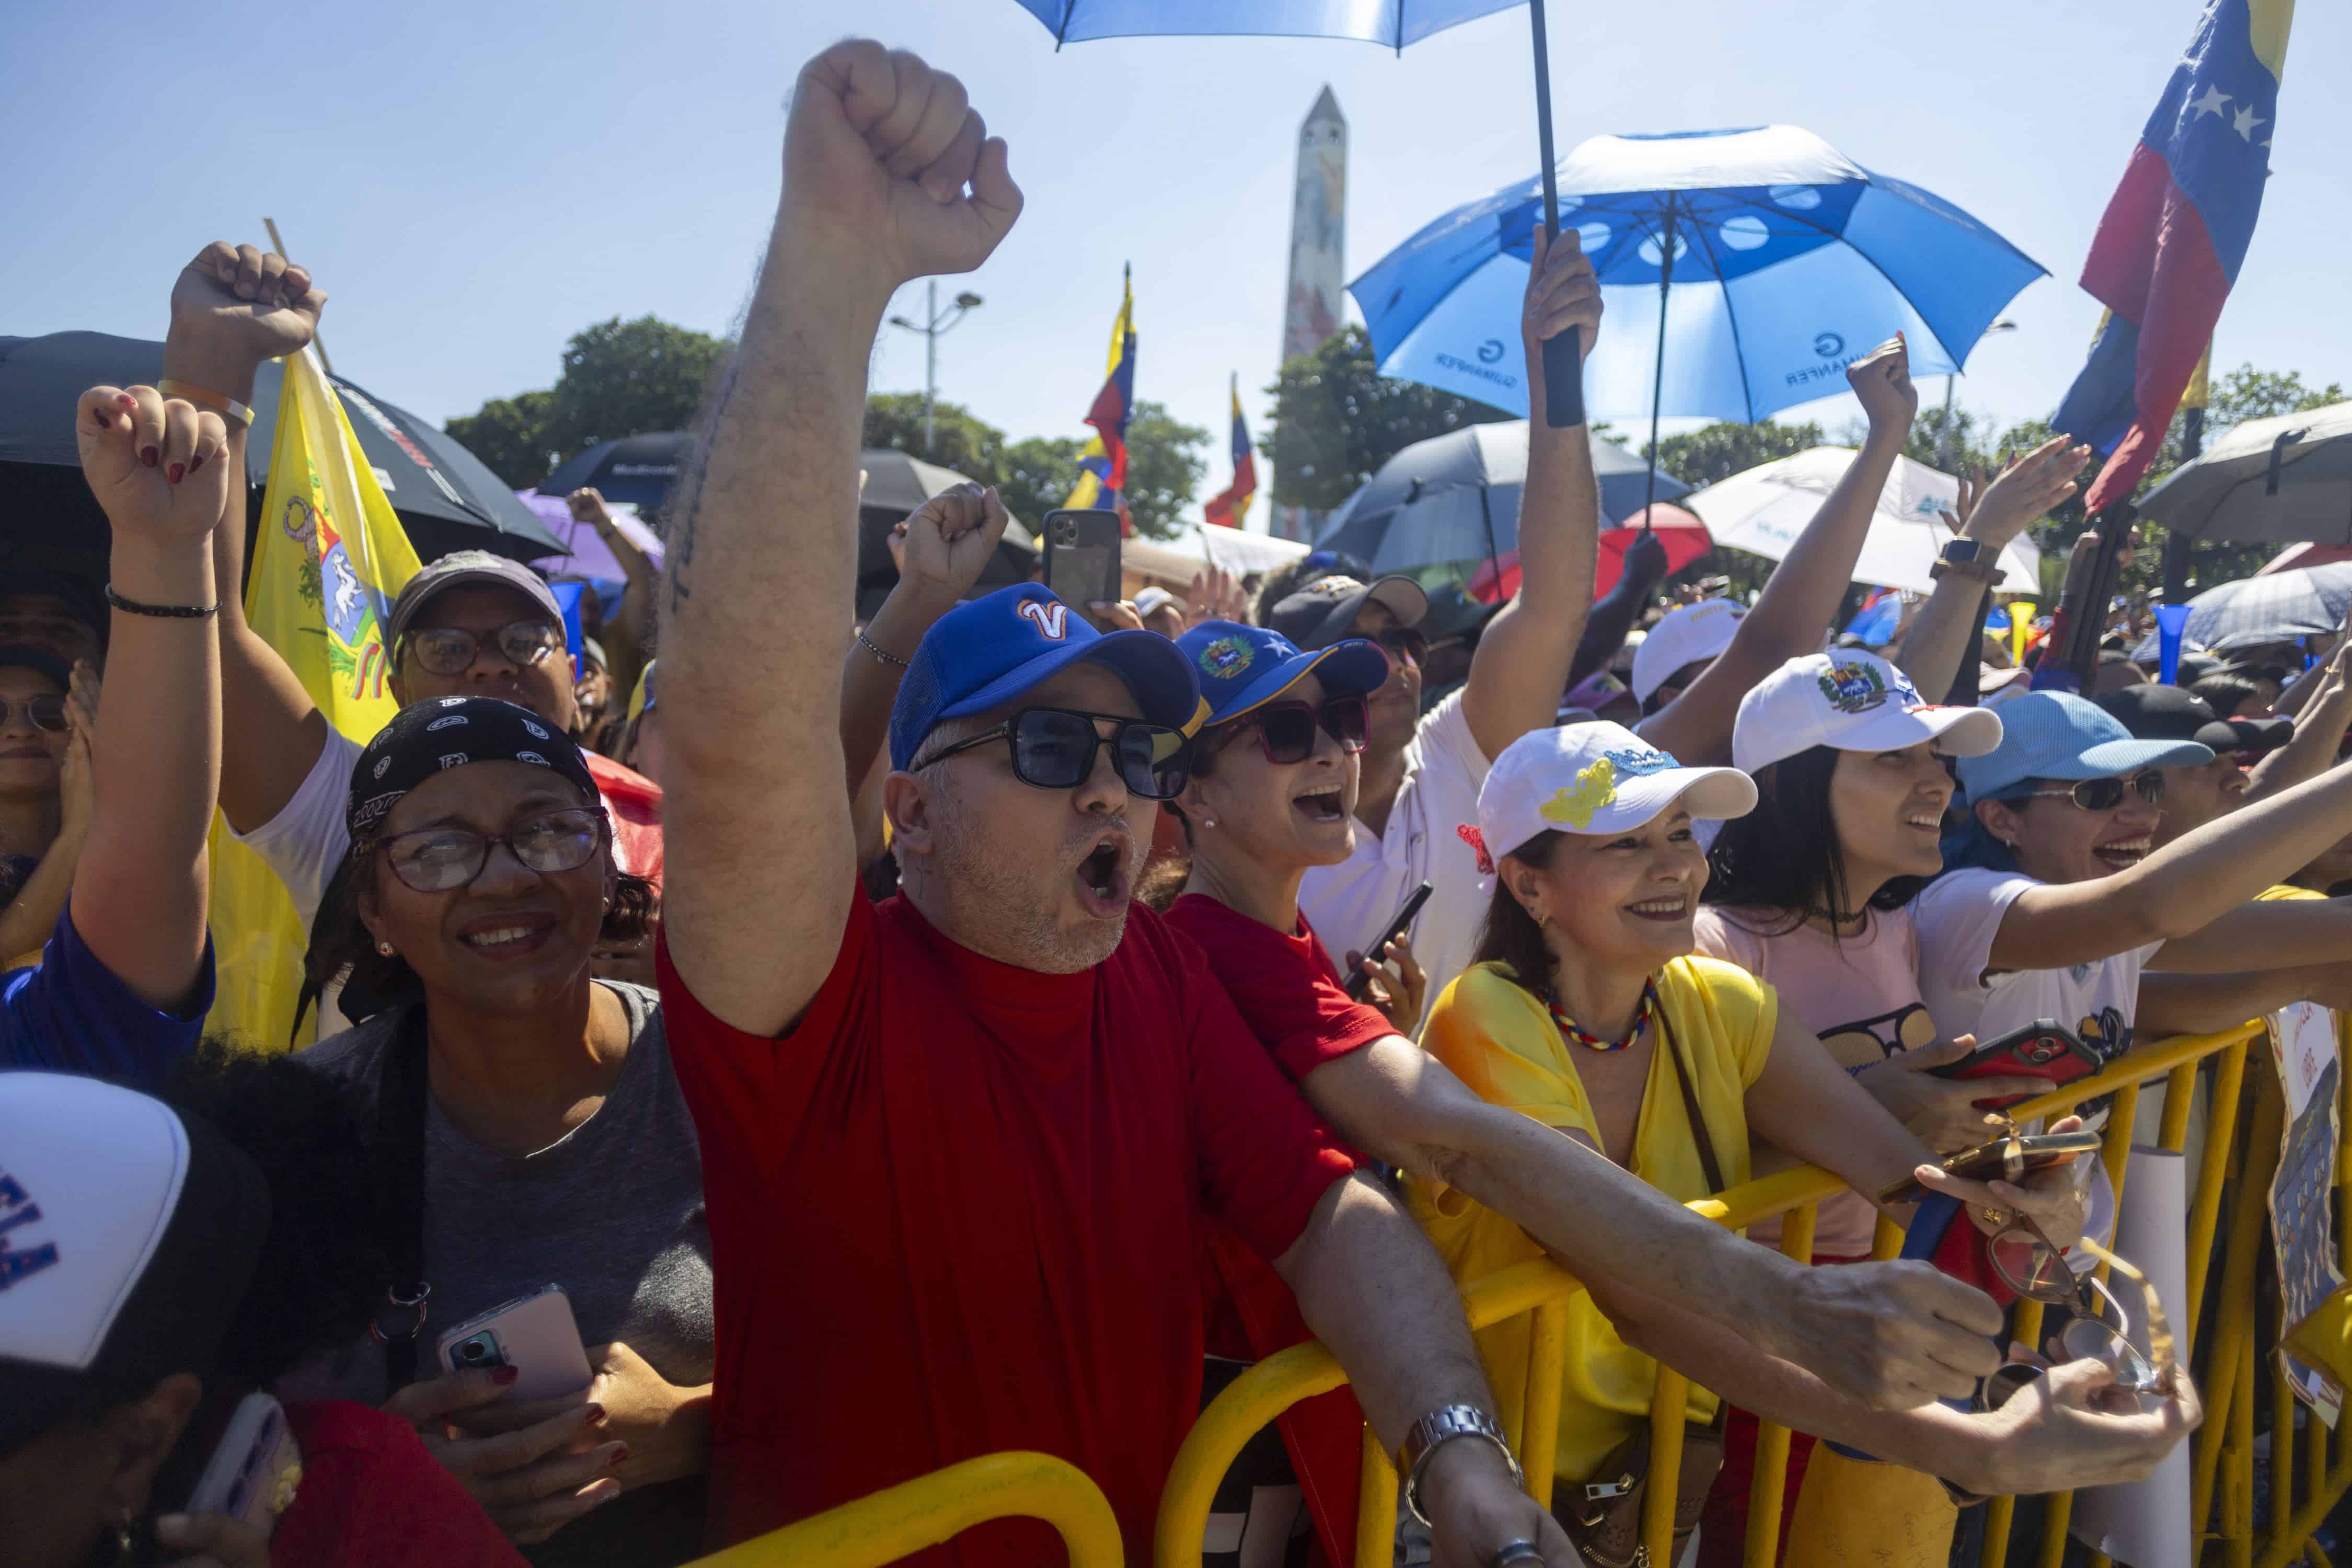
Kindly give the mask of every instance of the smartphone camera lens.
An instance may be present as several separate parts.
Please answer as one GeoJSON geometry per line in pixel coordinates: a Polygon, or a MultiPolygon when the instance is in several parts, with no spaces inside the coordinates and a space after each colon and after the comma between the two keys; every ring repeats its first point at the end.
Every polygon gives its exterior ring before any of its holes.
{"type": "Polygon", "coordinates": [[[498,1365],[500,1361],[494,1342],[488,1334],[483,1334],[467,1338],[457,1346],[455,1358],[464,1368],[476,1368],[498,1365]]]}

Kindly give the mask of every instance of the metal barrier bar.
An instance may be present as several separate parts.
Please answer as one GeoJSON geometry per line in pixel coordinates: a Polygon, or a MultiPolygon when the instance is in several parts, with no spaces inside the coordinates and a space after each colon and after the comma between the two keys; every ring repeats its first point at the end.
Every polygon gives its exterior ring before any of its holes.
{"type": "MultiPolygon", "coordinates": [[[[2190,1211],[2187,1240],[2188,1299],[2183,1308],[2185,1343],[2195,1345],[2231,1150],[2231,1140],[2208,1136],[2190,1211]]],[[[2250,1042],[2220,1054],[2210,1107],[2209,1129],[2226,1128],[2235,1131],[2250,1042]]]]}
{"type": "Polygon", "coordinates": [[[1117,1521],[1100,1490],[1079,1469],[1061,1459],[1038,1452],[1011,1451],[973,1458],[874,1493],[695,1562],[689,1568],[877,1568],[947,1541],[973,1525],[1003,1518],[1033,1517],[1050,1524],[1060,1533],[1072,1568],[1123,1568],[1124,1558],[1117,1521]]]}
{"type": "Polygon", "coordinates": [[[1685,1376],[1661,1363],[1658,1366],[1651,1413],[1651,1460],[1642,1509],[1642,1532],[1650,1564],[1674,1564],[1676,1561],[1672,1545],[1690,1384],[1685,1376]]]}
{"type": "Polygon", "coordinates": [[[1362,1429],[1361,1478],[1358,1508],[1356,1568],[1390,1568],[1392,1563],[1399,1481],[1391,1458],[1384,1450],[1377,1435],[1368,1423],[1362,1429]]]}
{"type": "MultiPolygon", "coordinates": [[[[1759,1422],[1750,1489],[1748,1528],[1743,1554],[1743,1568],[1771,1568],[1778,1552],[1790,1445],[1790,1429],[1778,1423],[1759,1422]]],[[[1810,1264],[1818,1216],[1818,1203],[1806,1203],[1784,1215],[1780,1251],[1801,1264],[1810,1264]]]]}
{"type": "Polygon", "coordinates": [[[2211,1516],[2217,1474],[2241,1360],[2241,1342],[2252,1334],[2252,1289],[2269,1187],[2279,1156],[2284,1100],[2272,1073],[2257,1076],[2253,1115],[2240,1171],[2223,1268],[2220,1310],[2206,1363],[2205,1396],[2206,1422],[2192,1440],[2191,1516],[2193,1527],[2203,1531],[2211,1516]]]}
{"type": "Polygon", "coordinates": [[[1528,1431],[1521,1456],[1529,1495],[1541,1506],[1549,1508],[1555,1479],[1559,1415],[1563,1394],[1569,1307],[1564,1300],[1537,1306],[1533,1315],[1528,1383],[1523,1404],[1528,1431]]]}

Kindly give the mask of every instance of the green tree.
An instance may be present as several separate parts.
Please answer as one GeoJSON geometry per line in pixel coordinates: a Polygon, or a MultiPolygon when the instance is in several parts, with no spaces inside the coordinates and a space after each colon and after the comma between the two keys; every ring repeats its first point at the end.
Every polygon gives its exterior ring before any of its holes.
{"type": "Polygon", "coordinates": [[[604,440],[633,435],[692,427],[716,369],[732,348],[726,341],[648,316],[625,322],[617,317],[578,331],[567,342],[555,387],[488,401],[475,415],[449,420],[444,428],[513,488],[534,485],[558,463],[604,440]]]}
{"type": "Polygon", "coordinates": [[[1157,402],[1141,399],[1133,408],[1127,434],[1128,468],[1124,496],[1138,532],[1145,537],[1164,538],[1175,535],[1181,524],[1181,510],[1192,503],[1207,467],[1202,452],[1211,439],[1207,429],[1180,422],[1157,402]]]}
{"type": "Polygon", "coordinates": [[[475,415],[449,419],[445,427],[448,434],[488,467],[511,489],[532,486],[549,472],[560,458],[548,431],[555,394],[542,389],[486,402],[475,415]]]}
{"type": "Polygon", "coordinates": [[[1502,410],[1413,383],[1380,376],[1368,333],[1352,323],[1312,352],[1284,363],[1276,383],[1265,390],[1276,400],[1273,421],[1258,447],[1275,465],[1274,503],[1328,511],[1370,479],[1391,457],[1412,444],[1468,426],[1513,417],[1502,410]]]}
{"type": "Polygon", "coordinates": [[[923,398],[919,393],[885,393],[868,395],[861,445],[866,447],[895,449],[961,473],[982,484],[998,482],[1004,458],[1004,433],[973,415],[960,403],[936,402],[933,408],[932,440],[928,453],[924,439],[923,398]]]}
{"type": "MultiPolygon", "coordinates": [[[[1785,425],[1775,423],[1745,424],[1718,422],[1684,435],[1663,437],[1658,444],[1660,468],[1696,489],[1756,467],[1827,443],[1819,424],[1785,425]]],[[[1646,442],[1638,449],[1643,457],[1650,455],[1646,442]]]]}
{"type": "Polygon", "coordinates": [[[1013,516],[1034,532],[1046,513],[1060,507],[1078,480],[1077,460],[1087,442],[1077,438],[1033,437],[1007,445],[997,481],[1001,498],[1013,516]]]}

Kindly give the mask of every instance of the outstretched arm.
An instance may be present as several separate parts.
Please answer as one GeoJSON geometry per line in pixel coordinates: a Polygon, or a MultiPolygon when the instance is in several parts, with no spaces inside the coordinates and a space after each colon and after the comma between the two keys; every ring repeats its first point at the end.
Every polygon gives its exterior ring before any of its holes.
{"type": "MultiPolygon", "coordinates": [[[[290,668],[247,623],[242,605],[248,430],[230,420],[222,524],[213,532],[209,598],[217,598],[217,639],[224,685],[225,723],[238,742],[221,758],[220,805],[232,828],[247,834],[271,821],[291,800],[327,743],[327,721],[290,668]]],[[[267,360],[299,351],[311,341],[325,298],[304,269],[272,253],[215,240],[184,268],[174,283],[163,361],[165,377],[250,405],[256,374],[267,360]]]]}
{"type": "Polygon", "coordinates": [[[1012,226],[1021,205],[1001,139],[989,138],[956,78],[862,39],[834,46],[802,69],[785,137],[783,190],[761,276],[697,456],[674,503],[662,662],[670,748],[666,798],[665,935],[676,969],[712,1014],[750,1034],[776,1035],[793,1026],[830,969],[856,885],[841,723],[840,645],[852,604],[858,440],[869,351],[892,290],[912,277],[967,271],[982,262],[1012,226]]]}
{"type": "Polygon", "coordinates": [[[1591,602],[1598,546],[1599,495],[1586,426],[1553,428],[1547,422],[1541,361],[1543,342],[1575,328],[1588,354],[1599,328],[1601,308],[1598,281],[1573,230],[1564,230],[1550,250],[1539,226],[1523,311],[1522,331],[1530,402],[1528,463],[1519,520],[1520,589],[1479,639],[1462,699],[1465,718],[1480,750],[1491,760],[1520,736],[1553,723],[1591,602]]]}
{"type": "Polygon", "coordinates": [[[2339,643],[2294,718],[2294,733],[2287,744],[2263,758],[2251,772],[2249,791],[2241,807],[2266,799],[2319,774],[2336,761],[2347,727],[2352,721],[2352,635],[2339,643]]]}
{"type": "Polygon", "coordinates": [[[1571,689],[1604,667],[1618,654],[1656,586],[1666,576],[1669,562],[1665,549],[1652,531],[1639,533],[1626,550],[1622,575],[1609,592],[1594,602],[1567,677],[1566,685],[1571,689]]]}
{"type": "MultiPolygon", "coordinates": [[[[141,614],[114,609],[110,626],[110,679],[94,747],[96,807],[72,883],[71,913],[83,943],[134,994],[158,1010],[178,1010],[202,982],[206,944],[207,837],[218,788],[221,762],[221,675],[217,648],[207,617],[141,614]]],[[[197,608],[213,603],[214,583],[207,541],[222,516],[231,479],[223,419],[181,400],[163,400],[152,387],[100,387],[84,393],[75,415],[84,473],[112,529],[110,584],[118,598],[153,607],[197,608]]]]}
{"type": "Polygon", "coordinates": [[[625,589],[616,613],[606,620],[603,639],[611,666],[608,669],[615,693],[625,701],[645,663],[653,625],[653,607],[659,584],[659,573],[648,557],[617,524],[598,490],[591,487],[573,490],[564,499],[574,521],[587,521],[606,546],[624,573],[625,589]]]}
{"type": "Polygon", "coordinates": [[[1855,568],[1877,505],[1916,411],[1917,394],[1909,378],[1906,350],[1899,335],[1847,367],[1847,379],[1869,418],[1869,434],[1860,453],[1769,579],[1759,600],[1740,624],[1726,651],[1672,703],[1637,726],[1643,738],[1690,765],[1728,764],[1738,703],[1750,689],[1789,659],[1818,651],[1855,568]]]}

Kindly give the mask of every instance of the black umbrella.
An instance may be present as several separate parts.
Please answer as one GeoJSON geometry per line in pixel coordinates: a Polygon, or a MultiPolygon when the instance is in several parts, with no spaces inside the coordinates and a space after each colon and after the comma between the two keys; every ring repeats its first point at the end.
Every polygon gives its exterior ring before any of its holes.
{"type": "MultiPolygon", "coordinates": [[[[37,337],[0,337],[0,537],[100,553],[106,549],[103,517],[81,483],[72,414],[80,393],[92,384],[152,383],[162,373],[162,343],[87,331],[66,331],[37,337]]],[[[412,414],[340,378],[331,376],[362,449],[423,561],[463,548],[484,548],[523,561],[563,552],[563,547],[497,477],[453,438],[412,414]]],[[[261,367],[253,399],[257,429],[247,443],[248,483],[257,490],[266,486],[282,372],[275,362],[261,367]]]]}
{"type": "Polygon", "coordinates": [[[607,502],[631,502],[643,511],[658,510],[692,451],[695,438],[691,432],[673,431],[635,435],[602,442],[562,462],[534,488],[542,494],[562,497],[583,487],[595,488],[607,502]]]}
{"type": "MultiPolygon", "coordinates": [[[[890,529],[938,493],[970,480],[963,475],[890,448],[862,450],[859,461],[866,476],[860,513],[856,608],[859,620],[870,619],[898,578],[887,547],[890,529]]],[[[978,586],[982,591],[1028,580],[1038,561],[1036,539],[1018,520],[1011,522],[978,586]]]]}

